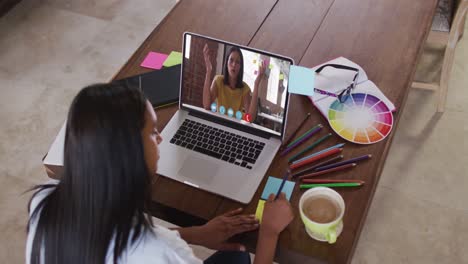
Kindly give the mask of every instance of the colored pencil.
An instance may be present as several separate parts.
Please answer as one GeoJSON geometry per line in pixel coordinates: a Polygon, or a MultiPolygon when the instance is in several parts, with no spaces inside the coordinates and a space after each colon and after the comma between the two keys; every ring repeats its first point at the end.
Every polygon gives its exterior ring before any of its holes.
{"type": "Polygon", "coordinates": [[[320,124],[315,127],[307,132],[301,139],[296,141],[288,146],[281,154],[281,156],[283,156],[288,153],[293,149],[310,138],[315,134],[319,132],[322,128],[324,126],[320,124]]]}
{"type": "Polygon", "coordinates": [[[284,176],[279,189],[278,190],[278,191],[275,197],[275,200],[278,199],[279,196],[285,184],[285,182],[288,178],[290,174],[290,169],[288,169],[284,176]]]}
{"type": "Polygon", "coordinates": [[[322,125],[320,124],[317,125],[308,130],[304,133],[295,139],[286,146],[287,147],[289,147],[296,143],[298,141],[302,139],[309,134],[312,130],[316,129],[319,125],[322,125]]]}
{"type": "Polygon", "coordinates": [[[284,147],[286,146],[291,142],[298,132],[303,126],[307,120],[311,115],[311,113],[307,113],[306,117],[303,120],[293,133],[288,139],[288,140],[285,141],[285,143],[283,143],[282,147],[284,147]]]}
{"type": "Polygon", "coordinates": [[[358,164],[355,163],[350,163],[352,164],[348,164],[337,167],[331,168],[332,169],[323,170],[316,172],[304,175],[299,177],[299,179],[301,179],[313,177],[329,173],[338,171],[343,170],[354,167],[358,164]]]}
{"type": "Polygon", "coordinates": [[[300,185],[300,189],[308,189],[316,187],[358,187],[363,185],[363,183],[320,183],[318,184],[302,184],[300,185]]]}
{"type": "Polygon", "coordinates": [[[292,164],[298,163],[302,161],[315,156],[323,153],[332,149],[338,148],[342,148],[345,144],[346,143],[341,143],[328,148],[322,150],[309,155],[304,157],[300,159],[298,159],[294,161],[292,161],[292,164]]]}
{"type": "Polygon", "coordinates": [[[331,164],[316,168],[315,171],[327,170],[328,169],[340,166],[347,164],[353,163],[371,158],[373,156],[370,154],[366,155],[365,155],[354,158],[339,162],[331,164]]]}
{"type": "Polygon", "coordinates": [[[326,183],[359,183],[364,184],[364,181],[360,180],[350,179],[303,179],[302,182],[305,183],[309,184],[326,183]]]}
{"type": "Polygon", "coordinates": [[[314,171],[316,167],[317,168],[326,165],[330,164],[343,158],[345,156],[341,155],[339,155],[332,158],[326,160],[315,165],[311,167],[297,172],[293,174],[292,173],[292,178],[293,178],[307,172],[314,171]]]}
{"type": "Polygon", "coordinates": [[[338,153],[342,151],[344,149],[340,148],[336,148],[338,149],[332,149],[310,158],[295,164],[290,165],[291,170],[292,169],[296,169],[303,166],[311,163],[322,159],[338,153]]]}
{"type": "Polygon", "coordinates": [[[305,148],[305,149],[294,155],[288,159],[288,162],[291,162],[293,160],[306,152],[311,150],[317,146],[322,142],[331,137],[331,135],[333,134],[329,133],[328,134],[322,137],[309,146],[305,148]]]}

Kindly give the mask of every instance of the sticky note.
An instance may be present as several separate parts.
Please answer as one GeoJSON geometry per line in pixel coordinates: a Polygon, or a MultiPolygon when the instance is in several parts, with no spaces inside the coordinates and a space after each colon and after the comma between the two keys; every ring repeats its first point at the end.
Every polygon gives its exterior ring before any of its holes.
{"type": "Polygon", "coordinates": [[[272,69],[273,68],[273,64],[269,64],[269,69],[272,69]]]}
{"type": "Polygon", "coordinates": [[[288,90],[291,93],[310,96],[314,95],[314,90],[315,72],[309,68],[298,66],[292,65],[290,69],[289,81],[288,90]]]}
{"type": "Polygon", "coordinates": [[[284,74],[280,74],[279,76],[279,80],[284,80],[284,74]]]}
{"type": "Polygon", "coordinates": [[[254,58],[253,63],[254,64],[258,63],[257,62],[254,58]]]}
{"type": "MultiPolygon", "coordinates": [[[[280,187],[282,180],[282,179],[269,176],[268,180],[261,196],[261,199],[266,200],[267,200],[269,195],[272,193],[276,195],[280,187]]],[[[290,181],[286,181],[282,190],[286,195],[287,200],[290,200],[295,184],[294,182],[290,181]]]]}
{"type": "Polygon", "coordinates": [[[265,202],[264,200],[259,200],[255,214],[255,218],[259,220],[260,224],[263,216],[263,214],[265,202]]]}
{"type": "Polygon", "coordinates": [[[167,59],[168,55],[160,53],[154,52],[149,52],[148,54],[141,64],[142,68],[143,67],[154,69],[161,69],[164,62],[167,59]]]}
{"type": "Polygon", "coordinates": [[[164,62],[162,66],[169,67],[183,63],[182,62],[182,53],[174,51],[172,51],[164,62]]]}

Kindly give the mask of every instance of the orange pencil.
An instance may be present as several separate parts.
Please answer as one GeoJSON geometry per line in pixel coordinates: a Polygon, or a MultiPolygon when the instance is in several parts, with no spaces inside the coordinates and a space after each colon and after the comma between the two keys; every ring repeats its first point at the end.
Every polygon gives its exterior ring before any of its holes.
{"type": "Polygon", "coordinates": [[[354,163],[350,163],[352,164],[348,164],[340,166],[326,170],[319,171],[314,173],[304,175],[299,177],[300,181],[301,180],[305,178],[313,177],[321,175],[332,172],[343,170],[349,168],[355,167],[358,164],[354,163]]]}
{"type": "Polygon", "coordinates": [[[364,181],[360,180],[350,179],[303,179],[302,182],[305,183],[357,183],[364,184],[364,181]]]}
{"type": "Polygon", "coordinates": [[[344,149],[342,148],[335,148],[318,155],[314,156],[310,158],[297,163],[291,165],[290,168],[292,169],[296,169],[303,166],[319,160],[327,157],[338,153],[342,151],[344,149]]]}

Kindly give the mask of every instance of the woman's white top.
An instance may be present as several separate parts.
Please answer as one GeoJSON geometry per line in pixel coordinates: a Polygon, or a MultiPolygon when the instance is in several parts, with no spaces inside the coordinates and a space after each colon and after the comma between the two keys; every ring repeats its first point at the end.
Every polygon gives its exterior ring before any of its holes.
{"type": "MultiPolygon", "coordinates": [[[[190,264],[194,263],[199,264],[203,262],[195,256],[192,249],[180,236],[179,231],[171,230],[161,226],[157,226],[153,228],[153,232],[147,232],[141,235],[139,239],[125,250],[120,257],[118,262],[123,264],[138,263],[177,263],[190,264]]],[[[37,225],[38,219],[32,219],[27,239],[26,250],[26,263],[29,264],[33,241],[37,225]]],[[[54,188],[50,188],[42,191],[35,196],[31,203],[30,214],[32,213],[41,200],[45,198],[54,188]]],[[[111,241],[106,258],[106,263],[113,264],[114,241],[111,241]]],[[[36,218],[40,217],[40,211],[39,213],[36,218]]]]}

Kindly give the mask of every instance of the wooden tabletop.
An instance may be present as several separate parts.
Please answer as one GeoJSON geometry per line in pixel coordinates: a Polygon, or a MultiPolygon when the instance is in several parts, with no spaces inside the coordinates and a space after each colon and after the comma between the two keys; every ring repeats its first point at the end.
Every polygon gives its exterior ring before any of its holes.
{"type": "MultiPolygon", "coordinates": [[[[311,67],[340,56],[348,58],[364,68],[369,77],[397,107],[394,129],[398,129],[398,122],[404,107],[408,91],[423,44],[427,36],[438,0],[264,0],[260,1],[238,0],[181,0],[155,29],[114,78],[118,79],[149,71],[139,66],[149,50],[167,53],[182,50],[182,35],[185,30],[292,57],[298,65],[311,67]]],[[[366,146],[347,144],[343,153],[347,158],[365,154],[372,154],[372,160],[360,163],[354,170],[330,175],[339,178],[362,179],[366,183],[363,187],[355,189],[336,189],[343,197],[347,207],[344,218],[344,230],[334,245],[311,240],[308,236],[298,214],[298,201],[303,192],[296,187],[290,200],[296,215],[294,220],[281,235],[276,259],[282,263],[349,263],[351,259],[383,168],[394,132],[389,137],[378,143],[366,146]]],[[[194,224],[243,205],[231,200],[205,192],[160,176],[153,188],[152,196],[156,206],[155,215],[183,225],[194,224]]],[[[292,95],[288,120],[287,135],[291,134],[308,111],[312,116],[299,134],[316,123],[328,124],[326,120],[319,114],[305,97],[292,95]]],[[[159,127],[161,131],[178,108],[174,106],[157,111],[159,127]]],[[[276,157],[266,175],[279,177],[287,163],[286,158],[276,157]]],[[[265,177],[251,203],[245,206],[247,213],[254,213],[267,177],[265,177]]],[[[238,237],[248,244],[250,250],[255,250],[256,232],[238,237]]],[[[344,141],[335,134],[329,145],[344,141]]],[[[321,134],[333,131],[326,125],[321,134]]]]}

